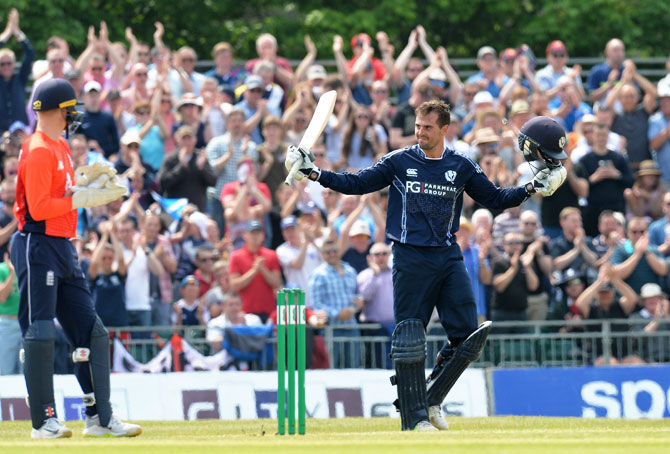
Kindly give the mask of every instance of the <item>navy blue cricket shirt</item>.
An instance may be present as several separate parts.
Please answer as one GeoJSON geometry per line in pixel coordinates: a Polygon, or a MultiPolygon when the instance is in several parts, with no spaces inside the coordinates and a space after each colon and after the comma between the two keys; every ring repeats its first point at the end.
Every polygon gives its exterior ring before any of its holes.
{"type": "Polygon", "coordinates": [[[428,158],[418,144],[391,152],[383,157],[373,166],[355,173],[338,173],[322,170],[319,183],[336,191],[347,194],[361,194],[373,192],[390,185],[386,230],[387,238],[393,241],[418,246],[448,246],[454,243],[463,201],[462,194],[464,190],[478,203],[489,208],[506,208],[519,205],[528,197],[524,186],[504,189],[496,186],[487,178],[480,167],[468,157],[452,150],[446,149],[441,158],[428,158]]]}

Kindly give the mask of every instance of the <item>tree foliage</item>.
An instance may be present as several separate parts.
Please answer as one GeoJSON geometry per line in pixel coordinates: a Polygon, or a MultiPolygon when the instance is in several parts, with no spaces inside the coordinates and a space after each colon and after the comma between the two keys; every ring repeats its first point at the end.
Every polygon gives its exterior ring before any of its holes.
{"type": "Polygon", "coordinates": [[[255,38],[262,32],[270,32],[276,36],[280,44],[280,54],[293,59],[301,59],[305,53],[303,38],[308,33],[317,45],[320,59],[332,59],[332,39],[335,34],[342,35],[346,44],[355,33],[366,32],[372,36],[380,29],[387,32],[397,52],[402,49],[412,28],[420,22],[426,29],[429,42],[433,45],[445,45],[451,57],[473,57],[480,46],[488,44],[500,49],[526,43],[540,56],[544,56],[544,46],[553,39],[564,40],[572,56],[595,56],[601,54],[605,44],[611,37],[621,37],[627,47],[629,55],[640,56],[667,55],[667,23],[670,16],[670,2],[665,0],[510,0],[383,0],[376,2],[356,0],[338,3],[313,0],[297,0],[288,3],[276,0],[202,0],[198,2],[191,0],[84,0],[74,3],[63,0],[14,0],[0,6],[0,27],[4,27],[9,8],[16,7],[20,12],[21,26],[41,54],[45,51],[46,38],[55,34],[62,36],[71,44],[73,54],[78,54],[86,45],[86,33],[89,25],[97,26],[102,19],[108,23],[111,40],[124,41],[124,27],[130,26],[140,40],[151,43],[155,20],[163,22],[166,30],[165,42],[173,48],[188,44],[195,48],[202,59],[209,59],[212,46],[219,41],[229,41],[237,51],[237,58],[244,59],[255,56],[255,38]]]}

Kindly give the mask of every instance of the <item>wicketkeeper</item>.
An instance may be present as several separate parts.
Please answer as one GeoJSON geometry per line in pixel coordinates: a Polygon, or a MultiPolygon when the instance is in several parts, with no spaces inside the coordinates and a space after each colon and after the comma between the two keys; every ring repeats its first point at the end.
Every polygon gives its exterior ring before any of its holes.
{"type": "Polygon", "coordinates": [[[121,422],[113,415],[110,400],[110,372],[108,332],[96,314],[85,277],[79,265],[76,251],[69,239],[76,235],[77,208],[104,205],[124,195],[128,190],[117,183],[114,168],[98,165],[78,169],[75,177],[69,147],[61,133],[76,122],[76,94],[71,85],[63,79],[51,79],[41,84],[36,91],[32,108],[37,112],[37,130],[24,142],[19,159],[15,212],[20,227],[12,238],[11,256],[18,278],[20,293],[19,319],[24,339],[24,371],[33,429],[32,438],[69,438],[73,433],[57,419],[53,385],[55,329],[53,318],[57,317],[69,340],[75,347],[73,354],[76,377],[83,391],[86,410],[85,436],[136,436],[142,432],[139,426],[121,422]]]}
{"type": "Polygon", "coordinates": [[[374,165],[355,174],[332,172],[315,168],[310,150],[288,147],[286,167],[299,166],[298,179],[308,177],[324,186],[346,194],[365,194],[390,186],[386,237],[393,242],[393,270],[394,312],[397,325],[392,336],[391,355],[395,364],[396,374],[392,380],[397,386],[399,407],[403,430],[447,430],[448,426],[441,413],[440,407],[447,394],[467,366],[479,357],[492,323],[487,321],[478,327],[475,302],[466,269],[455,235],[458,230],[464,190],[480,204],[490,208],[506,208],[519,205],[536,191],[546,196],[552,195],[566,178],[566,171],[559,160],[568,158],[563,151],[566,142],[565,131],[557,122],[547,117],[537,117],[522,127],[519,143],[528,161],[542,160],[546,167],[538,171],[532,181],[522,186],[503,189],[495,186],[485,175],[480,167],[465,155],[444,148],[444,138],[450,122],[449,107],[440,100],[422,103],[416,110],[415,134],[419,144],[391,152],[383,157],[374,165]],[[449,340],[441,350],[435,367],[426,386],[425,369],[426,346],[425,329],[435,307],[449,340]]]}

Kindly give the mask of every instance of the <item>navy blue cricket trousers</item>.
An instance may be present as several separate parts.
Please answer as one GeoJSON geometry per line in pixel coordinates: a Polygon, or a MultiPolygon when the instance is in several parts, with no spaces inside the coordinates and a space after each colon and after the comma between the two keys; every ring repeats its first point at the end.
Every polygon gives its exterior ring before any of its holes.
{"type": "Polygon", "coordinates": [[[434,308],[436,308],[442,325],[450,339],[463,339],[472,333],[478,326],[476,307],[471,282],[466,270],[459,245],[436,247],[423,247],[397,243],[393,243],[393,254],[394,317],[396,323],[412,318],[420,319],[427,326],[434,308]]]}

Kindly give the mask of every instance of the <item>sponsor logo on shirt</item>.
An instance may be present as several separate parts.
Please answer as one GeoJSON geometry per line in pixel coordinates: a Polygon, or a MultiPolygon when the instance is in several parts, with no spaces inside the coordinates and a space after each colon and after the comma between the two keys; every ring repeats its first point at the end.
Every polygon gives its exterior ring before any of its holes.
{"type": "Polygon", "coordinates": [[[406,172],[406,176],[411,177],[416,177],[418,176],[418,172],[417,169],[413,168],[408,168],[406,172]]]}
{"type": "Polygon", "coordinates": [[[431,183],[427,183],[415,181],[406,181],[406,192],[418,194],[424,194],[442,197],[453,197],[457,191],[456,187],[438,184],[431,183]]]}

